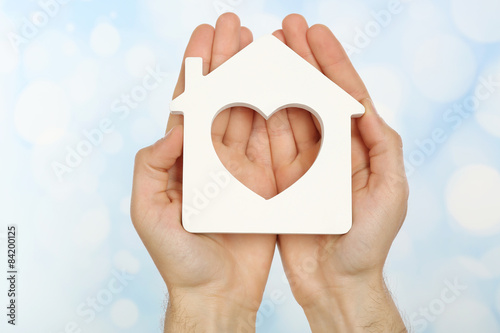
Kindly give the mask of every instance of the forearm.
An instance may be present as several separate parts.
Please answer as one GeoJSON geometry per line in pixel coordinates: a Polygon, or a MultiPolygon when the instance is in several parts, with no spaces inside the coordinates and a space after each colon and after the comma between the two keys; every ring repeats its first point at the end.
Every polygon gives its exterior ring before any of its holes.
{"type": "Polygon", "coordinates": [[[256,313],[250,310],[219,300],[221,299],[203,297],[196,295],[191,296],[183,295],[184,296],[170,297],[165,317],[164,330],[165,333],[188,333],[204,332],[208,333],[215,332],[219,333],[230,332],[237,332],[246,333],[255,332],[255,325],[256,313]]]}
{"type": "Polygon", "coordinates": [[[395,332],[400,333],[407,332],[406,328],[397,308],[385,284],[382,274],[368,279],[346,279],[343,281],[337,281],[336,285],[318,297],[317,302],[308,308],[304,308],[308,320],[313,333],[329,332],[347,332],[351,333],[360,332],[395,332]]]}

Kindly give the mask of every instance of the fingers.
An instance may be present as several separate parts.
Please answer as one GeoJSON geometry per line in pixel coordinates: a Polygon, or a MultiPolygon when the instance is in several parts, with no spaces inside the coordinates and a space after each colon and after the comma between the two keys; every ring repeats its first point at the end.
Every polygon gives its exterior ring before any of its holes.
{"type": "Polygon", "coordinates": [[[309,28],[307,23],[305,19],[301,15],[295,14],[291,14],[284,18],[282,25],[283,32],[287,45],[303,58],[317,68],[320,69],[319,64],[318,64],[310,47],[309,46],[306,34],[309,28]]]}
{"type": "Polygon", "coordinates": [[[288,117],[292,130],[294,136],[298,154],[306,151],[318,142],[321,138],[321,134],[317,129],[313,121],[313,115],[308,111],[303,109],[297,108],[288,108],[288,117]]]}
{"type": "MultiPolygon", "coordinates": [[[[243,153],[246,151],[252,128],[252,121],[254,117],[254,110],[244,107],[232,107],[230,113],[229,119],[223,139],[224,144],[243,153]]],[[[253,38],[251,31],[245,27],[241,27],[240,34],[240,49],[242,49],[252,42],[253,38]]]]}
{"type": "Polygon", "coordinates": [[[193,32],[184,54],[184,57],[180,75],[174,91],[173,97],[174,99],[184,91],[185,85],[185,58],[190,57],[203,57],[203,73],[204,75],[208,74],[210,67],[213,40],[214,38],[214,28],[206,23],[197,27],[193,32]]]}
{"type": "Polygon", "coordinates": [[[232,13],[225,13],[218,18],[215,29],[215,34],[213,44],[210,68],[210,73],[240,50],[240,31],[241,29],[239,17],[232,13]]]}
{"type": "MultiPolygon", "coordinates": [[[[368,91],[349,59],[346,53],[340,43],[332,33],[329,28],[323,25],[313,25],[307,32],[307,41],[320,67],[321,71],[335,83],[356,99],[360,101],[369,97],[368,91]]],[[[363,169],[370,163],[368,150],[361,136],[359,126],[359,119],[351,119],[352,168],[353,174],[363,169]]]]}
{"type": "MultiPolygon", "coordinates": [[[[274,172],[285,165],[289,165],[294,160],[297,155],[297,151],[293,134],[288,118],[287,109],[278,111],[267,120],[267,129],[271,153],[271,159],[274,172]]],[[[286,43],[284,32],[281,29],[274,32],[273,35],[279,39],[284,43],[286,43]]]]}
{"type": "MultiPolygon", "coordinates": [[[[303,16],[296,14],[291,14],[284,19],[282,24],[283,28],[282,31],[287,45],[303,58],[319,70],[320,68],[307,41],[307,32],[309,28],[307,22],[303,16]]],[[[288,108],[288,116],[295,139],[297,148],[299,153],[304,150],[309,149],[311,145],[317,143],[321,136],[319,132],[320,127],[318,122],[315,124],[315,118],[308,112],[302,109],[296,108],[288,108]]]]}
{"type": "Polygon", "coordinates": [[[268,135],[266,124],[266,120],[258,113],[254,112],[254,116],[252,124],[252,129],[248,143],[247,148],[246,154],[251,162],[254,162],[263,165],[270,166],[272,163],[271,158],[271,154],[268,135]]]}
{"type": "Polygon", "coordinates": [[[273,35],[283,42],[284,43],[286,44],[285,36],[282,29],[280,29],[273,32],[273,35]]]}
{"type": "Polygon", "coordinates": [[[354,68],[347,55],[340,43],[333,34],[328,27],[318,24],[311,27],[307,32],[307,39],[313,53],[323,73],[353,97],[359,101],[370,96],[360,77],[354,68]]]}
{"type": "Polygon", "coordinates": [[[286,109],[282,109],[273,114],[267,121],[267,128],[270,142],[272,162],[274,171],[278,170],[283,167],[288,165],[294,161],[297,155],[297,150],[293,133],[288,116],[288,113],[286,109]]]}
{"type": "MultiPolygon", "coordinates": [[[[240,50],[240,37],[241,29],[239,17],[232,13],[225,13],[218,18],[215,29],[210,67],[210,72],[214,70],[219,66],[230,58],[240,50]]],[[[212,124],[212,135],[214,139],[223,140],[225,134],[229,123],[230,116],[229,109],[227,109],[220,112],[212,124]]],[[[248,33],[244,31],[245,38],[248,39],[248,33]]]]}
{"type": "Polygon", "coordinates": [[[247,148],[248,143],[252,129],[252,123],[254,116],[254,110],[244,107],[233,107],[230,111],[229,115],[229,120],[225,134],[223,138],[223,144],[241,152],[245,152],[247,148]]]}
{"type": "Polygon", "coordinates": [[[253,35],[251,31],[246,27],[242,26],[240,30],[240,50],[244,48],[250,44],[253,40],[253,35]]]}
{"type": "Polygon", "coordinates": [[[134,172],[132,196],[132,215],[141,211],[147,211],[150,207],[151,203],[167,204],[174,200],[180,200],[180,197],[169,197],[167,190],[169,183],[169,171],[181,155],[183,143],[182,126],[176,126],[163,138],[158,141],[153,145],[139,151],[136,156],[134,172]]]}
{"type": "Polygon", "coordinates": [[[362,139],[369,151],[369,160],[371,175],[370,180],[373,179],[378,182],[385,182],[395,188],[407,190],[407,186],[405,173],[401,138],[396,131],[386,124],[384,120],[377,114],[374,105],[370,99],[364,99],[362,102],[366,109],[365,113],[358,121],[358,128],[362,139]],[[402,185],[394,187],[397,184],[402,185]]]}
{"type": "MultiPolygon", "coordinates": [[[[214,37],[214,28],[209,25],[205,24],[197,27],[194,31],[186,48],[182,65],[178,80],[174,90],[173,99],[180,95],[185,90],[185,58],[190,57],[203,57],[203,74],[205,75],[209,72],[212,52],[212,45],[214,37]]],[[[177,125],[183,125],[183,117],[180,115],[172,115],[171,113],[167,126],[167,131],[177,125]]]]}

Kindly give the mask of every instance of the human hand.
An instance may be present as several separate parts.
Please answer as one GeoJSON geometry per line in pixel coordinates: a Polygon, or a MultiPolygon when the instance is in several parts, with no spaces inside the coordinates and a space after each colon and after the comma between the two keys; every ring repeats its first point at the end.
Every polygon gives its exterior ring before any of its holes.
{"type": "MultiPolygon", "coordinates": [[[[405,331],[405,327],[384,283],[382,272],[389,249],[406,216],[408,189],[403,163],[401,137],[390,128],[376,112],[367,90],[338,41],[326,26],[318,25],[309,28],[304,18],[299,15],[290,15],[284,19],[282,29],[273,34],[365,106],[367,112],[361,118],[352,120],[352,187],[353,221],[352,229],[345,235],[278,235],[278,244],[283,264],[295,298],[303,308],[314,332],[346,331],[350,332],[363,331],[371,328],[378,332],[405,331]]],[[[281,157],[281,161],[273,161],[278,192],[282,191],[296,181],[298,175],[302,175],[313,162],[317,152],[320,133],[305,109],[287,113],[291,131],[281,131],[278,138],[270,136],[274,155],[273,139],[283,143],[282,151],[291,152],[281,157]],[[299,142],[308,142],[300,151],[293,151],[292,146],[300,147],[299,142]]]]}
{"type": "MultiPolygon", "coordinates": [[[[151,146],[143,149],[136,156],[131,209],[132,221],[164,280],[169,292],[169,300],[165,322],[165,332],[230,332],[254,330],[256,314],[262,299],[276,244],[276,235],[202,234],[192,234],[184,231],[181,222],[182,178],[182,116],[171,115],[167,128],[168,135],[151,146]]],[[[221,112],[214,121],[212,131],[214,146],[222,161],[237,178],[263,197],[273,197],[276,193],[275,179],[271,167],[269,144],[264,119],[254,118],[253,110],[242,108],[232,108],[221,112]]],[[[212,71],[253,40],[248,28],[241,27],[238,17],[233,14],[224,14],[218,20],[215,29],[208,25],[199,26],[193,33],[185,53],[185,57],[203,57],[204,75],[212,71]]],[[[184,91],[184,65],[174,92],[174,99],[184,91]]]]}

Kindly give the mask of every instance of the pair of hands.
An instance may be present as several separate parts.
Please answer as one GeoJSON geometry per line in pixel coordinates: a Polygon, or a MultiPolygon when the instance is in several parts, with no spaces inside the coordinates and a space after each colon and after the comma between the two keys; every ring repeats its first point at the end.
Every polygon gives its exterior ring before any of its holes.
{"type": "MultiPolygon", "coordinates": [[[[352,175],[353,227],[346,235],[288,235],[192,234],[185,231],[181,225],[183,117],[171,115],[167,127],[168,134],[152,146],[143,149],[136,155],[131,211],[132,221],[167,285],[169,296],[165,325],[165,332],[243,332],[255,330],[255,320],[268,277],[276,242],[295,298],[302,307],[314,332],[355,331],[371,328],[381,332],[405,330],[404,324],[385,286],[382,271],[390,247],[405,218],[408,192],[403,163],[401,138],[377,114],[364,85],[337,39],[327,27],[318,24],[309,28],[303,16],[292,14],[283,19],[283,28],[273,34],[365,106],[366,112],[362,118],[352,120],[352,175]]],[[[221,112],[213,122],[212,137],[215,149],[220,159],[237,179],[261,196],[271,198],[291,185],[310,168],[319,150],[321,137],[317,123],[310,113],[302,109],[290,108],[279,111],[266,121],[251,109],[236,107],[221,112]]],[[[210,73],[253,40],[250,30],[242,26],[235,14],[224,14],[218,20],[215,28],[203,24],[194,30],[184,57],[203,57],[204,75],[210,73]]],[[[184,65],[174,92],[174,99],[184,91],[184,65]]]]}

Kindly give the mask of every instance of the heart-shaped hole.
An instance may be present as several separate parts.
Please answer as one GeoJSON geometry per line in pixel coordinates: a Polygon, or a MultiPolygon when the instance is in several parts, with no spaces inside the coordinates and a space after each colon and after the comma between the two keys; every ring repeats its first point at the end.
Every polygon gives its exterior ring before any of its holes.
{"type": "Polygon", "coordinates": [[[320,150],[322,137],[320,121],[308,110],[294,107],[284,108],[275,112],[266,120],[259,112],[245,106],[233,106],[219,112],[212,123],[212,143],[219,158],[227,170],[242,184],[265,199],[270,199],[290,187],[308,171],[316,159],[320,150]]]}

